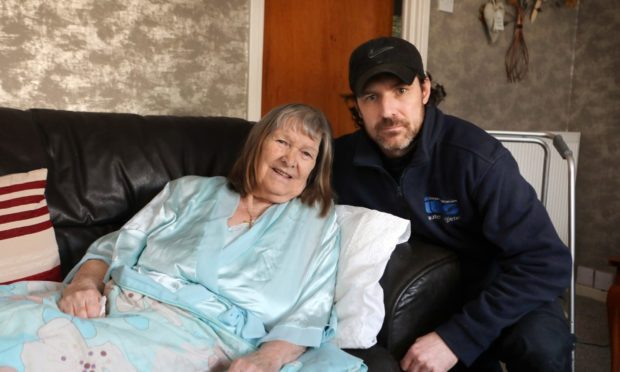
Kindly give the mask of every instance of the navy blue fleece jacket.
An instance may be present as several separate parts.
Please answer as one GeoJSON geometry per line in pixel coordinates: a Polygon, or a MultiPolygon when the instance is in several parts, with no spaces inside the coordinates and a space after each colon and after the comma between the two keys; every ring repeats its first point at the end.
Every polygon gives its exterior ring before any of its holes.
{"type": "Polygon", "coordinates": [[[504,328],[514,323],[522,316],[545,302],[554,301],[569,284],[571,273],[571,254],[558,236],[545,209],[538,200],[535,191],[521,176],[514,158],[502,144],[483,130],[463,120],[444,114],[432,105],[427,105],[425,119],[410,161],[397,182],[386,170],[379,149],[363,130],[341,137],[335,141],[334,184],[338,203],[372,208],[410,219],[413,234],[453,249],[460,258],[465,288],[465,296],[463,308],[435,330],[460,360],[469,365],[485,350],[504,328]]]}

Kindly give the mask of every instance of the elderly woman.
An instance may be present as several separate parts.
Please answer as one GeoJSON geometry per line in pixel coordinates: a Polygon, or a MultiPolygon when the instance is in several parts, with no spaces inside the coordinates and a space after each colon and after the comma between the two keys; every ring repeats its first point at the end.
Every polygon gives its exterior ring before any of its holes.
{"type": "Polygon", "coordinates": [[[169,182],[153,200],[119,230],[97,240],[67,277],[68,284],[61,293],[53,284],[44,282],[23,282],[0,288],[0,367],[11,367],[17,370],[126,370],[225,370],[232,371],[325,370],[365,370],[364,364],[326,342],[333,333],[334,321],[332,310],[339,246],[339,234],[331,198],[330,175],[332,152],[329,124],[321,112],[306,105],[285,105],[273,110],[252,128],[240,158],[227,178],[189,176],[169,182]]]}

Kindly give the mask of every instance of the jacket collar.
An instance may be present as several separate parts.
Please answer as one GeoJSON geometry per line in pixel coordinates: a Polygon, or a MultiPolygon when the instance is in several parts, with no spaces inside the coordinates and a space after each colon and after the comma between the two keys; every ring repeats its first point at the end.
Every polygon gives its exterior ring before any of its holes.
{"type": "MultiPolygon", "coordinates": [[[[443,113],[437,109],[434,105],[427,105],[425,108],[425,116],[423,124],[417,138],[417,144],[413,149],[414,153],[411,159],[410,166],[419,166],[429,161],[431,152],[436,142],[441,130],[443,113]]],[[[381,151],[377,144],[369,137],[364,129],[360,129],[354,134],[357,138],[357,144],[354,150],[353,165],[360,166],[378,167],[383,168],[383,163],[381,151]]]]}

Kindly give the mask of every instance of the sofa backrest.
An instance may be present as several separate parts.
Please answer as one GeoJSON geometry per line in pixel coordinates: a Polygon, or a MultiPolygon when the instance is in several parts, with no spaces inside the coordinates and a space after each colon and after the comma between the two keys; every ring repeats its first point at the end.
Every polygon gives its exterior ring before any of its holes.
{"type": "Polygon", "coordinates": [[[186,175],[226,175],[237,157],[252,124],[244,119],[218,117],[144,116],[132,114],[77,112],[40,109],[22,110],[0,108],[0,175],[28,171],[40,168],[48,168],[47,200],[59,247],[64,275],[82,256],[89,245],[101,235],[117,229],[154,197],[168,181],[186,175]]]}

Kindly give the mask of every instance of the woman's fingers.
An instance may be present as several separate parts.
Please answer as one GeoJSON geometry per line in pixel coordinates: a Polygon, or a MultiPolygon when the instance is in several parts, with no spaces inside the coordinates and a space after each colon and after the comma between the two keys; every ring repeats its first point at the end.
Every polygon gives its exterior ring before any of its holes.
{"type": "Polygon", "coordinates": [[[68,291],[66,290],[62,298],[58,303],[60,310],[70,315],[82,318],[92,318],[100,316],[101,304],[101,295],[97,290],[87,289],[88,290],[68,291]]]}
{"type": "Polygon", "coordinates": [[[100,302],[102,298],[100,294],[98,297],[94,298],[88,298],[86,301],[86,313],[88,318],[92,318],[99,317],[100,315],[100,311],[101,307],[100,302]]]}

